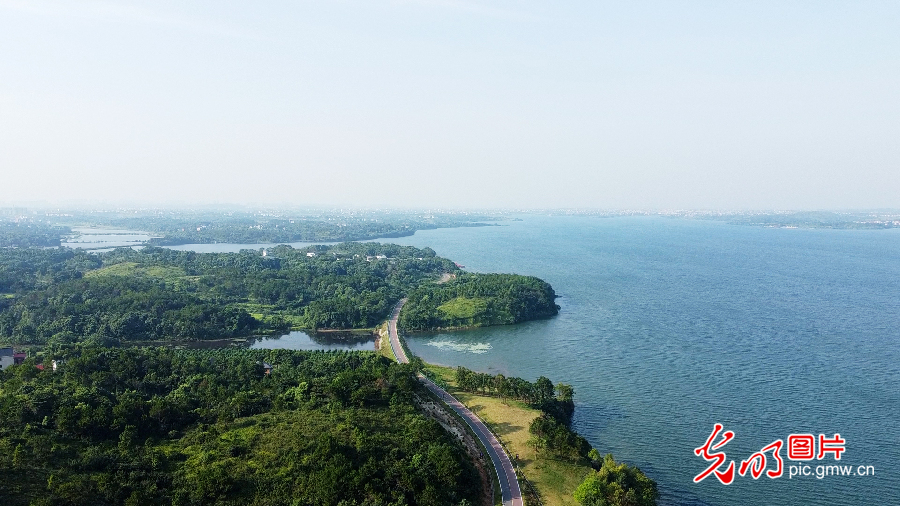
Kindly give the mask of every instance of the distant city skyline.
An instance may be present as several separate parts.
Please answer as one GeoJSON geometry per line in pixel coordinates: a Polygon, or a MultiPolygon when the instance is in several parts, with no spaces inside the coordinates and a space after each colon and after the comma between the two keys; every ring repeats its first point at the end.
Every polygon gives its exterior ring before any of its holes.
{"type": "Polygon", "coordinates": [[[222,3],[177,2],[0,0],[0,195],[0,207],[262,205],[319,208],[825,210],[900,209],[900,4],[893,2],[814,3],[752,2],[743,3],[691,2],[567,3],[443,0],[222,3]]]}

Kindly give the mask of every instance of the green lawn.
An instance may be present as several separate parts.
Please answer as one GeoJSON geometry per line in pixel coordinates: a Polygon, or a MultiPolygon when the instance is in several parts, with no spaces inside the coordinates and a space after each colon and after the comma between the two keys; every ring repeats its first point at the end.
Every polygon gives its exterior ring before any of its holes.
{"type": "Polygon", "coordinates": [[[279,317],[290,324],[292,330],[304,330],[302,315],[276,309],[275,305],[269,304],[265,304],[254,302],[246,302],[242,303],[235,303],[234,306],[243,309],[256,319],[263,322],[267,322],[274,317],[279,317]]]}
{"type": "Polygon", "coordinates": [[[149,277],[163,279],[169,281],[186,277],[185,271],[179,267],[169,266],[140,266],[134,262],[123,262],[87,272],[83,275],[87,278],[103,276],[126,276],[149,277]]]}
{"type": "Polygon", "coordinates": [[[482,298],[477,298],[457,297],[446,302],[437,308],[448,316],[448,318],[457,319],[469,319],[486,312],[487,308],[487,300],[482,298]]]}

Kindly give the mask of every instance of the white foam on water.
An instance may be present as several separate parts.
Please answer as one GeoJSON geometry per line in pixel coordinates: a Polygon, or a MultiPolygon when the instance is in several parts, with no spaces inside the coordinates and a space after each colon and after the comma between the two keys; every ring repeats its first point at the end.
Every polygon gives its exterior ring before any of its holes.
{"type": "Polygon", "coordinates": [[[471,344],[465,343],[461,343],[454,341],[432,341],[425,344],[432,346],[442,350],[450,350],[460,352],[465,352],[477,354],[483,354],[492,349],[491,343],[475,343],[471,344]]]}

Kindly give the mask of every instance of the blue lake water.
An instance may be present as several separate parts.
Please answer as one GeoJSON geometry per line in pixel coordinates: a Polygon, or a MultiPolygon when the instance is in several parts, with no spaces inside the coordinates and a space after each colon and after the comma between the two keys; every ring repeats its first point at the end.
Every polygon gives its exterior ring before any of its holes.
{"type": "Polygon", "coordinates": [[[293,331],[288,334],[275,337],[266,337],[256,338],[249,346],[250,348],[261,349],[321,350],[320,351],[336,350],[359,351],[375,351],[375,345],[372,335],[346,337],[336,337],[325,334],[319,334],[312,336],[305,332],[299,331],[293,331]]]}
{"type": "Polygon", "coordinates": [[[73,248],[81,248],[98,252],[111,250],[117,247],[129,246],[133,247],[139,245],[148,240],[153,236],[146,232],[129,230],[105,228],[76,227],[72,229],[73,234],[63,239],[62,246],[73,248]]]}
{"type": "Polygon", "coordinates": [[[431,248],[474,271],[534,274],[553,284],[562,312],[556,318],[514,326],[406,336],[411,350],[427,361],[534,379],[540,375],[575,385],[577,404],[574,426],[597,448],[640,467],[659,483],[663,505],[723,505],[788,504],[833,505],[898,504],[900,483],[900,231],[854,231],[752,228],[711,221],[659,218],[526,217],[501,227],[428,230],[392,242],[431,248]],[[770,443],[794,433],[839,434],[847,441],[840,463],[829,457],[808,464],[874,465],[876,476],[813,476],[771,479],[736,476],[734,484],[725,487],[712,477],[696,485],[691,480],[708,465],[692,451],[704,443],[717,422],[736,435],[722,450],[737,464],[770,443]]]}

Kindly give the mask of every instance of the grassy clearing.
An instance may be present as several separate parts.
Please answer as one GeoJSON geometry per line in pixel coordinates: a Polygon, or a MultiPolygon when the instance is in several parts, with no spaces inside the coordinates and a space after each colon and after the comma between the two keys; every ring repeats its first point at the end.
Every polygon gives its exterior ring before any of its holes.
{"type": "Polygon", "coordinates": [[[527,443],[530,437],[528,430],[532,420],[538,416],[540,412],[517,401],[502,401],[498,398],[463,392],[455,387],[455,368],[432,365],[428,364],[427,368],[437,374],[449,386],[448,391],[465,404],[484,421],[501,440],[513,457],[519,455],[518,465],[520,470],[537,490],[544,505],[551,506],[578,506],[572,494],[591,470],[589,466],[553,459],[536,453],[527,443]]]}
{"type": "Polygon", "coordinates": [[[85,278],[105,276],[132,276],[157,278],[172,281],[186,277],[185,271],[179,267],[169,266],[141,266],[134,262],[122,262],[84,273],[85,278]]]}
{"type": "Polygon", "coordinates": [[[270,322],[273,318],[278,317],[285,321],[291,325],[291,330],[306,330],[302,315],[297,314],[282,310],[278,310],[273,304],[265,304],[254,302],[235,303],[234,306],[243,309],[256,319],[265,322],[270,322]]]}
{"type": "Polygon", "coordinates": [[[479,298],[455,297],[436,308],[446,314],[448,318],[459,319],[468,319],[485,313],[487,309],[487,299],[479,298]]]}

